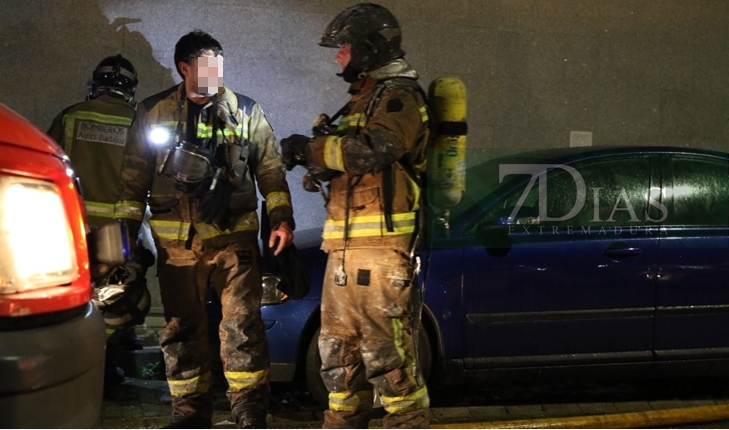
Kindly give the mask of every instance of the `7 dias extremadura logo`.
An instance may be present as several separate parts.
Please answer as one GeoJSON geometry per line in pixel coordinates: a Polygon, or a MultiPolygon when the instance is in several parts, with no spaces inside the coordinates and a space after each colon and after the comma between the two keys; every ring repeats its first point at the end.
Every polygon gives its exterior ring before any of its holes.
{"type": "MultiPolygon", "coordinates": [[[[588,192],[586,183],[579,171],[570,166],[559,164],[500,164],[499,169],[499,184],[507,175],[530,175],[531,177],[509,217],[510,220],[516,220],[519,213],[538,179],[538,222],[554,222],[567,221],[579,214],[587,203],[588,192]],[[548,194],[547,183],[547,173],[553,169],[560,169],[568,173],[573,180],[576,192],[574,204],[568,212],[561,216],[548,216],[547,211],[548,194]]],[[[655,222],[662,222],[667,218],[668,210],[662,203],[654,198],[654,193],[659,196],[661,191],[659,187],[649,188],[647,197],[649,205],[642,214],[637,214],[625,188],[621,186],[612,207],[609,217],[605,219],[600,219],[600,196],[605,187],[593,186],[589,188],[592,194],[592,218],[589,222],[606,223],[616,223],[615,215],[619,213],[627,213],[630,223],[655,222]],[[659,210],[662,215],[658,218],[651,218],[649,211],[650,206],[659,210]]],[[[581,231],[588,233],[590,229],[583,226],[581,231]]],[[[552,227],[553,233],[559,233],[558,227],[552,227]]]]}

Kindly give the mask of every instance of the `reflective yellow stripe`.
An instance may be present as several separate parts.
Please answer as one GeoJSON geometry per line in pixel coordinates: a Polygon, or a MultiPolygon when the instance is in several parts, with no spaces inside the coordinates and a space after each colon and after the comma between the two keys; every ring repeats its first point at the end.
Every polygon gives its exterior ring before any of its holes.
{"type": "Polygon", "coordinates": [[[419,409],[428,408],[430,405],[428,392],[426,387],[424,386],[410,395],[397,397],[388,397],[381,394],[381,400],[385,409],[389,413],[403,413],[419,409]]]}
{"type": "Polygon", "coordinates": [[[265,197],[267,210],[267,213],[271,214],[270,213],[274,208],[281,207],[291,207],[291,195],[287,192],[271,192],[265,197]]]}
{"type": "MultiPolygon", "coordinates": [[[[407,172],[403,169],[405,171],[405,175],[412,185],[414,192],[414,205],[412,209],[413,211],[417,211],[419,208],[420,202],[421,188],[419,184],[407,172]]],[[[418,169],[418,166],[413,166],[417,169],[418,169]]]]}
{"type": "Polygon", "coordinates": [[[341,139],[337,136],[332,135],[327,137],[325,144],[323,153],[324,157],[324,163],[329,169],[340,171],[345,171],[345,167],[343,159],[342,146],[341,139]]]}
{"type": "MultiPolygon", "coordinates": [[[[384,215],[380,215],[357,217],[349,218],[348,234],[349,238],[366,237],[391,236],[412,233],[415,229],[415,213],[409,211],[408,213],[394,214],[392,216],[394,231],[389,233],[385,225],[384,215]]],[[[323,239],[343,239],[345,226],[344,221],[337,221],[326,219],[322,235],[323,239]]]]}
{"type": "Polygon", "coordinates": [[[429,118],[426,106],[422,106],[419,110],[421,115],[421,121],[424,123],[428,121],[429,119],[429,118]]]}
{"type": "Polygon", "coordinates": [[[223,372],[228,382],[230,389],[239,391],[254,388],[266,384],[269,379],[269,369],[264,369],[264,370],[252,372],[223,372]]]}
{"type": "Polygon", "coordinates": [[[221,232],[218,228],[211,224],[200,223],[196,223],[195,227],[197,231],[203,239],[207,239],[235,232],[248,231],[258,231],[259,228],[257,212],[250,212],[237,217],[235,224],[227,230],[221,232]]]}
{"type": "Polygon", "coordinates": [[[115,204],[97,202],[89,201],[85,201],[85,204],[87,215],[92,216],[108,218],[113,218],[115,213],[115,204]]]}
{"type": "MultiPolygon", "coordinates": [[[[213,127],[206,124],[202,124],[198,123],[197,128],[197,137],[203,139],[212,137],[212,133],[213,127]]],[[[227,128],[222,130],[218,128],[217,133],[221,135],[229,137],[239,135],[239,131],[240,125],[235,130],[227,129],[227,128]]]]}
{"type": "Polygon", "coordinates": [[[342,132],[346,131],[349,127],[350,119],[351,118],[346,116],[341,118],[339,124],[338,122],[337,131],[342,132]]]}
{"type": "Polygon", "coordinates": [[[118,219],[119,218],[136,220],[141,221],[143,220],[146,204],[141,202],[133,201],[120,201],[115,204],[114,209],[114,213],[113,217],[118,219]]]}
{"type": "Polygon", "coordinates": [[[336,411],[343,411],[350,412],[360,410],[368,410],[372,408],[374,394],[372,390],[364,390],[353,393],[351,392],[329,392],[329,409],[336,411]]]}
{"type": "Polygon", "coordinates": [[[393,342],[396,350],[398,354],[403,361],[406,361],[406,358],[402,340],[403,326],[402,322],[396,318],[392,318],[393,338],[393,342]]]}
{"type": "Polygon", "coordinates": [[[175,240],[186,241],[188,238],[188,233],[190,229],[190,223],[179,221],[168,221],[151,219],[149,222],[153,236],[169,240],[175,240]]]}
{"type": "Polygon", "coordinates": [[[206,372],[205,374],[195,377],[187,379],[175,380],[168,379],[167,381],[170,389],[170,393],[172,397],[183,397],[187,395],[202,393],[206,393],[209,389],[210,386],[211,372],[206,372]]]}

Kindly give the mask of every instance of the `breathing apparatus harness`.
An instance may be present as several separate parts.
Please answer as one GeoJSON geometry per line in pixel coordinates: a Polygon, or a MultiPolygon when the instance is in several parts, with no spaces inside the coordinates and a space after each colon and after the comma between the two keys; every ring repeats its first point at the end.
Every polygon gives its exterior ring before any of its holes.
{"type": "MultiPolygon", "coordinates": [[[[182,138],[183,130],[183,115],[184,106],[187,101],[184,85],[181,92],[178,113],[178,120],[174,134],[175,145],[168,148],[157,172],[158,176],[171,176],[175,178],[176,182],[175,186],[183,191],[190,193],[197,191],[200,185],[207,179],[212,177],[206,190],[199,191],[212,191],[216,188],[222,169],[215,161],[223,161],[222,166],[227,168],[227,171],[233,173],[227,144],[217,144],[218,120],[216,116],[218,103],[217,96],[213,98],[212,110],[213,120],[211,139],[215,147],[210,149],[210,142],[205,146],[182,138]]],[[[189,137],[191,125],[188,120],[187,128],[189,137]]]]}

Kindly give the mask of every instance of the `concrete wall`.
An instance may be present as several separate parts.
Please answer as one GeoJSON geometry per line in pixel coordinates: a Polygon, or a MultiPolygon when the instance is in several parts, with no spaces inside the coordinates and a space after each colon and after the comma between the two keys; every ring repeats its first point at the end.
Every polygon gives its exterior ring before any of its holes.
{"type": "MultiPolygon", "coordinates": [[[[571,130],[593,132],[593,145],[673,145],[727,149],[727,0],[381,0],[402,22],[407,58],[421,71],[423,86],[444,73],[463,77],[469,89],[470,164],[506,150],[569,146],[571,130]]],[[[184,0],[0,0],[0,100],[45,130],[61,108],[83,99],[92,69],[101,58],[119,52],[134,61],[141,79],[138,94],[142,99],[179,81],[173,65],[174,45],[180,36],[197,27],[212,33],[225,47],[225,84],[256,99],[263,106],[280,139],[294,132],[308,133],[312,119],[320,112],[334,113],[346,100],[346,85],[336,76],[335,51],[316,45],[324,26],[344,7],[358,2],[347,0],[188,1],[184,0]]],[[[289,174],[298,222],[302,228],[320,226],[324,217],[320,196],[299,192],[302,168],[289,174]]]]}

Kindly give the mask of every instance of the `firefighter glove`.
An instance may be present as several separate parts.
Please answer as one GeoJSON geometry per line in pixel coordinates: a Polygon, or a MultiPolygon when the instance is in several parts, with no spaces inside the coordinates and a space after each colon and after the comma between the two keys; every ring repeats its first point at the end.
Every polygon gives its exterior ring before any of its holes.
{"type": "Polygon", "coordinates": [[[227,230],[230,226],[230,219],[231,215],[230,206],[232,186],[228,181],[221,178],[216,184],[214,190],[209,190],[209,181],[204,181],[198,203],[198,215],[201,221],[209,224],[213,224],[221,230],[227,230]]]}
{"type": "Polygon", "coordinates": [[[310,140],[310,138],[306,136],[298,134],[294,134],[281,140],[282,160],[287,170],[290,171],[297,165],[305,165],[308,160],[308,147],[310,140]]]}

